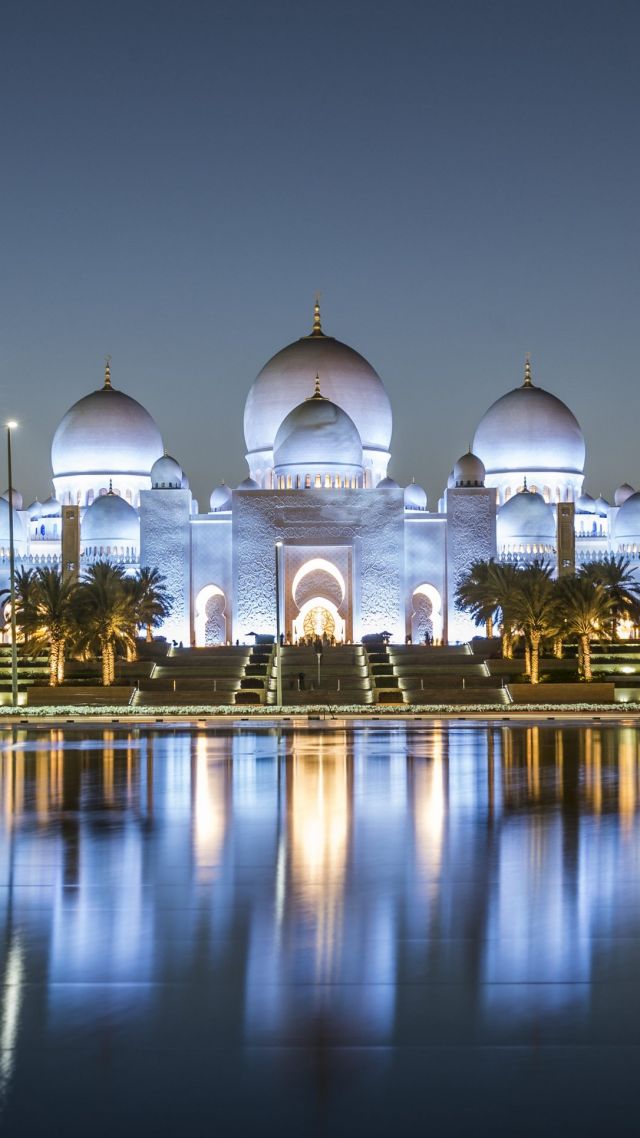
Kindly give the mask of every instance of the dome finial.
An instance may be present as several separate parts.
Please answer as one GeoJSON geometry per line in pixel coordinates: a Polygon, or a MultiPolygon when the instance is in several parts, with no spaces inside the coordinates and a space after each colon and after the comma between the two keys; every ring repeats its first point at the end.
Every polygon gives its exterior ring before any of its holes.
{"type": "Polygon", "coordinates": [[[318,292],[315,297],[313,324],[311,336],[318,337],[324,336],[321,325],[320,302],[320,295],[318,292]]]}
{"type": "Polygon", "coordinates": [[[112,483],[112,478],[110,478],[109,481],[109,487],[108,494],[110,495],[114,495],[114,493],[112,483]]]}
{"type": "Polygon", "coordinates": [[[112,356],[108,354],[105,357],[104,389],[105,390],[112,390],[111,379],[110,364],[112,356]]]}
{"type": "Polygon", "coordinates": [[[307,398],[317,400],[324,400],[325,398],[322,394],[320,386],[320,380],[319,375],[320,374],[316,373],[313,395],[307,398]]]}
{"type": "Polygon", "coordinates": [[[527,483],[527,479],[525,475],[524,477],[523,486],[523,490],[524,494],[529,492],[527,483]]]}
{"type": "Polygon", "coordinates": [[[533,386],[532,382],[531,367],[531,357],[529,352],[525,358],[524,380],[523,387],[529,387],[533,386]]]}

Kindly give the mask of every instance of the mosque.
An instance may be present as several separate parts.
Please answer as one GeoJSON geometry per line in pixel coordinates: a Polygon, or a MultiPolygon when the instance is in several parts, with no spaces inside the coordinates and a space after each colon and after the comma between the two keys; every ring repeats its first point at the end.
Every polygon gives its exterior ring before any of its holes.
{"type": "Polygon", "coordinates": [[[25,507],[17,490],[0,498],[0,576],[6,584],[9,561],[9,510],[13,508],[16,566],[63,565],[72,570],[106,558],[128,567],[155,566],[165,575],[175,609],[160,634],[184,644],[205,645],[248,640],[256,634],[275,634],[277,626],[292,641],[321,633],[345,642],[384,631],[395,641],[463,641],[476,632],[467,616],[457,611],[453,600],[457,581],[475,559],[551,560],[562,574],[584,561],[622,552],[640,567],[640,495],[626,482],[616,490],[613,504],[583,493],[585,441],[577,419],[561,400],[535,383],[527,360],[523,382],[493,403],[478,424],[470,451],[456,461],[441,499],[430,510],[424,489],[413,482],[402,489],[388,474],[393,419],[390,400],[380,376],[360,353],[324,332],[317,302],[311,332],[277,352],[262,368],[248,394],[243,418],[249,476],[234,489],[223,483],[213,490],[207,512],[201,512],[180,464],[165,452],[161,434],[151,415],[132,396],[113,388],[108,362],[102,387],[81,398],[64,414],[51,444],[54,495],[25,507]],[[77,561],[63,552],[65,528],[76,537],[77,561]]]}

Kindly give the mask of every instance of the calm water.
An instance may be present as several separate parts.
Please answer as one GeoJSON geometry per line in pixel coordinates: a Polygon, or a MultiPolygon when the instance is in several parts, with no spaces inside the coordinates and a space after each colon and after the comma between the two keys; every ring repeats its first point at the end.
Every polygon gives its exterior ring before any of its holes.
{"type": "Polygon", "coordinates": [[[0,1130],[6,1135],[310,1135],[637,1134],[640,1048],[640,853],[638,732],[632,724],[519,728],[461,723],[279,733],[272,728],[215,734],[161,730],[0,732],[0,1130]]]}

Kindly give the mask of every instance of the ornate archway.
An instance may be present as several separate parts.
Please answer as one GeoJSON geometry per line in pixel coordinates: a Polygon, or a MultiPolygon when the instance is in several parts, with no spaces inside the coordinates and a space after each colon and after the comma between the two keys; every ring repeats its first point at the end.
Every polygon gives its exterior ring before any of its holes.
{"type": "Polygon", "coordinates": [[[211,584],[201,589],[196,598],[194,626],[196,646],[213,646],[226,643],[227,635],[226,600],[223,592],[218,586],[211,584]]]}
{"type": "Polygon", "coordinates": [[[411,635],[413,643],[424,643],[427,634],[432,641],[441,641],[443,632],[442,599],[436,587],[424,582],[416,588],[412,595],[411,635]]]}
{"type": "Polygon", "coordinates": [[[293,634],[295,641],[303,637],[307,640],[325,636],[333,638],[338,642],[343,642],[345,638],[345,621],[340,615],[336,606],[330,599],[320,596],[315,596],[306,601],[302,606],[293,622],[293,634]]]}

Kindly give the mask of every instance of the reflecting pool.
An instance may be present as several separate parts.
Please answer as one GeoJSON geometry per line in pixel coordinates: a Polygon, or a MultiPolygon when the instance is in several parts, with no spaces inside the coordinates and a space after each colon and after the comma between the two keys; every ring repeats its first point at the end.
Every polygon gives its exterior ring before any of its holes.
{"type": "Polygon", "coordinates": [[[0,1129],[3,1135],[311,1135],[636,1134],[640,1020],[640,914],[639,735],[631,720],[615,724],[385,723],[330,728],[154,729],[1,729],[0,734],[0,1129]]]}

